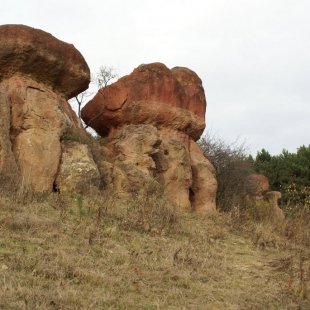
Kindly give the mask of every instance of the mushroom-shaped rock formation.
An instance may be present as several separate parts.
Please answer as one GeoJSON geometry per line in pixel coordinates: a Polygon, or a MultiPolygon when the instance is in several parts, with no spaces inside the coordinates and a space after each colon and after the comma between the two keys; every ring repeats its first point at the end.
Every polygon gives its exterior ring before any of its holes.
{"type": "Polygon", "coordinates": [[[271,221],[282,221],[286,218],[285,217],[283,210],[279,208],[278,204],[278,200],[281,199],[282,196],[280,192],[276,191],[270,191],[265,194],[264,198],[268,206],[269,206],[268,211],[268,216],[271,221]]]}
{"type": "Polygon", "coordinates": [[[50,34],[41,30],[22,25],[2,25],[0,29],[0,82],[11,77],[16,74],[26,76],[51,88],[51,90],[59,92],[67,99],[71,98],[88,88],[90,80],[90,71],[88,66],[80,52],[72,45],[59,40],[54,37],[50,34]]]}
{"type": "Polygon", "coordinates": [[[277,191],[272,191],[268,192],[269,188],[269,181],[267,177],[263,175],[259,174],[252,174],[247,176],[245,180],[245,191],[247,195],[248,195],[252,202],[252,206],[257,212],[260,217],[268,219],[272,221],[281,221],[285,219],[284,213],[278,205],[278,201],[281,197],[281,193],[277,191]]]}
{"type": "Polygon", "coordinates": [[[62,152],[61,141],[68,132],[79,131],[83,133],[82,124],[66,100],[76,95],[88,87],[90,76],[88,67],[82,55],[71,45],[56,39],[52,35],[40,30],[21,25],[5,25],[0,27],[0,94],[1,120],[0,139],[1,143],[0,152],[0,175],[5,173],[2,167],[13,167],[12,172],[18,173],[21,179],[20,183],[24,189],[39,192],[47,192],[52,190],[59,168],[62,152]]]}
{"type": "Polygon", "coordinates": [[[268,178],[263,175],[257,174],[252,174],[246,177],[245,186],[246,191],[249,196],[254,197],[261,198],[268,192],[269,188],[269,182],[268,178]]]}
{"type": "MultiPolygon", "coordinates": [[[[134,158],[140,158],[131,154],[136,152],[129,137],[127,143],[122,139],[123,148],[121,152],[115,148],[121,132],[130,125],[130,132],[135,133],[136,141],[141,139],[146,146],[155,143],[157,151],[152,153],[145,153],[143,162],[154,163],[156,167],[152,167],[154,177],[164,188],[164,192],[167,198],[185,210],[195,210],[200,212],[215,211],[215,200],[217,185],[214,169],[210,163],[201,153],[196,143],[205,128],[205,118],[206,102],[201,80],[196,73],[186,68],[176,67],[171,70],[161,63],[139,65],[131,74],[120,79],[116,82],[100,90],[94,98],[88,102],[81,112],[83,120],[100,134],[113,142],[106,146],[114,157],[110,161],[119,164],[119,153],[124,157],[125,152],[134,158]],[[157,129],[162,143],[151,141],[147,142],[147,136],[152,137],[132,128],[142,124],[153,127],[157,129]]],[[[141,174],[136,173],[135,179],[139,179],[141,174]]],[[[135,167],[139,169],[139,164],[135,167]]]]}

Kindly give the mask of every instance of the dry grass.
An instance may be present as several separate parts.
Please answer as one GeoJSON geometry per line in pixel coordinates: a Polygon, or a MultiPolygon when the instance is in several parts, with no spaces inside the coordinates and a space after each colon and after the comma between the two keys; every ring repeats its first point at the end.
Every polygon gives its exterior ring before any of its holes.
{"type": "Polygon", "coordinates": [[[296,217],[280,225],[252,221],[246,214],[234,210],[230,213],[204,217],[193,214],[182,214],[160,200],[137,199],[127,206],[117,206],[100,198],[62,197],[56,195],[30,203],[6,197],[0,198],[0,309],[142,309],[146,310],[169,309],[310,309],[310,274],[309,219],[296,217]]]}

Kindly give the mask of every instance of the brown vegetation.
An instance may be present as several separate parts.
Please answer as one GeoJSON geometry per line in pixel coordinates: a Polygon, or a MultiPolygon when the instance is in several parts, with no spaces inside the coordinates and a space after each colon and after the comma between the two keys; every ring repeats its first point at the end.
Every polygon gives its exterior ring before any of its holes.
{"type": "Polygon", "coordinates": [[[2,193],[0,203],[0,309],[310,309],[310,226],[309,215],[299,214],[280,225],[275,225],[262,221],[254,221],[250,213],[233,208],[228,212],[204,217],[182,213],[171,206],[150,188],[127,205],[117,205],[113,199],[104,200],[94,194],[90,197],[65,197],[56,193],[44,199],[25,202],[26,198],[16,194],[9,196],[2,193]]]}

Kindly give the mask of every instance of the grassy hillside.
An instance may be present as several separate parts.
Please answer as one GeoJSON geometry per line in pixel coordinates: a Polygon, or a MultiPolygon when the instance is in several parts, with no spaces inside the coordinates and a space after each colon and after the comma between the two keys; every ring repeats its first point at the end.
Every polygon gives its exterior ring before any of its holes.
{"type": "Polygon", "coordinates": [[[253,221],[246,213],[239,213],[237,209],[230,212],[211,216],[179,213],[167,204],[138,199],[127,206],[117,206],[112,202],[102,201],[98,198],[67,197],[62,198],[55,194],[41,201],[29,202],[3,195],[0,199],[0,309],[177,309],[310,309],[310,217],[298,216],[283,223],[270,224],[266,222],[253,221]]]}

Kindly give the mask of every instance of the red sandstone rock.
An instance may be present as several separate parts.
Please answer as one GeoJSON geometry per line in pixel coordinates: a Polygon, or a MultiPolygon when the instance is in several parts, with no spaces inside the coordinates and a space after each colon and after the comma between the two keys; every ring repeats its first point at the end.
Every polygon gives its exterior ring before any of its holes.
{"type": "Polygon", "coordinates": [[[0,29],[0,82],[4,79],[9,78],[16,74],[24,75],[36,81],[47,85],[56,91],[64,95],[68,99],[77,95],[81,92],[87,89],[90,81],[90,72],[88,66],[80,52],[71,44],[66,43],[57,39],[50,34],[41,30],[22,25],[2,25],[0,29]]]}
{"type": "Polygon", "coordinates": [[[203,119],[205,118],[206,106],[206,101],[204,91],[201,80],[195,72],[187,68],[183,67],[176,67],[171,70],[172,74],[174,75],[182,86],[189,100],[187,100],[187,106],[183,107],[185,108],[193,113],[203,119]]]}
{"type": "Polygon", "coordinates": [[[21,25],[5,25],[0,27],[0,98],[1,112],[0,148],[0,174],[4,171],[1,166],[10,167],[12,173],[20,175],[21,180],[20,184],[23,190],[38,192],[51,192],[59,169],[62,154],[61,143],[62,138],[69,133],[85,134],[82,124],[68,103],[66,99],[76,95],[88,87],[90,76],[88,66],[80,53],[71,45],[57,39],[44,31],[21,25]]]}
{"type": "Polygon", "coordinates": [[[192,173],[188,151],[183,143],[177,139],[173,138],[168,135],[164,134],[161,136],[162,142],[159,148],[159,152],[154,155],[154,160],[156,164],[156,179],[164,188],[164,192],[169,201],[183,210],[188,211],[192,211],[193,209],[190,200],[190,188],[192,184],[192,173]]]}
{"type": "Polygon", "coordinates": [[[210,163],[201,153],[200,149],[194,141],[199,138],[205,127],[205,116],[206,102],[201,80],[194,72],[186,68],[177,67],[170,70],[160,62],[146,65],[141,65],[129,75],[122,78],[115,83],[102,89],[98,93],[82,110],[82,117],[84,121],[97,131],[100,135],[109,137],[115,146],[121,144],[121,151],[112,147],[109,152],[111,161],[120,166],[118,158],[124,158],[123,165],[131,184],[141,184],[137,188],[145,181],[142,176],[143,169],[140,163],[148,163],[144,173],[154,169],[154,178],[164,189],[164,195],[173,204],[187,211],[214,212],[217,184],[214,174],[214,169],[210,163]],[[121,133],[128,127],[133,134],[138,132],[140,124],[155,126],[162,141],[158,147],[159,151],[149,155],[145,153],[140,145],[153,145],[155,140],[151,140],[152,135],[139,133],[136,137],[125,136],[121,133]],[[129,161],[135,165],[129,165],[129,161]],[[139,139],[144,142],[139,143],[139,139]],[[155,166],[152,165],[154,159],[155,166]]]}
{"type": "Polygon", "coordinates": [[[201,213],[205,213],[207,212],[211,213],[216,211],[216,201],[217,183],[215,175],[215,170],[214,168],[208,159],[204,157],[197,143],[192,140],[190,142],[189,152],[191,161],[191,165],[192,175],[193,181],[191,187],[191,194],[190,199],[192,204],[192,208],[196,211],[201,213]]]}
{"type": "Polygon", "coordinates": [[[268,216],[269,220],[279,222],[277,221],[282,221],[286,218],[285,217],[283,210],[279,208],[278,204],[278,200],[282,197],[281,193],[277,191],[270,191],[272,192],[267,192],[264,197],[264,199],[266,202],[269,208],[268,211],[268,216]]]}
{"type": "Polygon", "coordinates": [[[12,145],[14,156],[22,177],[22,185],[25,190],[32,190],[36,192],[47,192],[52,190],[54,181],[57,173],[61,156],[61,148],[60,141],[63,134],[68,130],[81,129],[81,125],[77,117],[72,111],[66,100],[43,84],[37,82],[26,77],[15,76],[0,83],[11,97],[9,101],[10,109],[2,118],[6,118],[10,120],[10,135],[7,134],[7,145],[12,145]]]}
{"type": "Polygon", "coordinates": [[[101,136],[113,136],[124,126],[130,124],[148,124],[153,125],[159,129],[164,128],[184,132],[196,141],[199,138],[205,127],[204,117],[206,107],[206,103],[202,86],[201,81],[195,73],[185,68],[177,68],[170,70],[164,65],[160,63],[152,63],[154,64],[141,65],[132,72],[131,74],[120,79],[115,83],[100,90],[94,98],[82,109],[81,113],[83,120],[98,132],[101,136]]]}
{"type": "Polygon", "coordinates": [[[263,175],[257,174],[252,174],[247,177],[245,181],[245,185],[247,193],[252,197],[262,197],[268,192],[269,186],[269,182],[267,178],[263,175]]]}
{"type": "Polygon", "coordinates": [[[268,179],[264,175],[256,174],[252,174],[247,177],[245,181],[245,188],[246,192],[249,196],[252,202],[251,207],[256,209],[257,213],[262,219],[266,219],[272,221],[283,221],[285,217],[284,213],[278,205],[278,201],[281,197],[281,193],[276,191],[272,191],[268,192],[269,187],[269,183],[268,179]]]}
{"type": "Polygon", "coordinates": [[[82,111],[82,115],[87,123],[103,109],[103,113],[90,124],[102,135],[109,136],[108,143],[102,147],[108,158],[93,158],[88,145],[75,141],[76,136],[85,138],[80,121],[65,100],[86,89],[89,81],[89,70],[83,58],[73,46],[58,40],[43,31],[20,25],[0,26],[0,110],[3,114],[0,121],[0,168],[2,173],[7,165],[12,166],[21,176],[23,187],[36,192],[50,192],[56,186],[61,192],[82,191],[104,185],[107,194],[119,200],[132,198],[132,193],[145,192],[153,192],[163,187],[163,196],[186,211],[214,211],[216,181],[214,177],[213,168],[207,160],[203,157],[194,141],[199,138],[205,126],[204,119],[206,103],[200,78],[189,69],[178,67],[170,70],[162,64],[141,65],[130,75],[100,91],[96,96],[82,111]]]}

